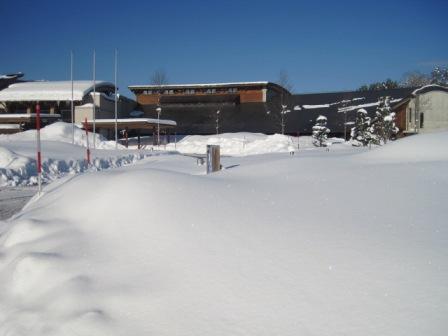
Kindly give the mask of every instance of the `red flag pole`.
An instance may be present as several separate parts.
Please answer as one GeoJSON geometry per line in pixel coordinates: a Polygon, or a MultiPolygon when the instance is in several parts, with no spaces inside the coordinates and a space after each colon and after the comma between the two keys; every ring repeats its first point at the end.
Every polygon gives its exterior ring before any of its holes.
{"type": "Polygon", "coordinates": [[[37,103],[36,108],[36,132],[37,152],[37,165],[38,185],[38,193],[40,196],[42,187],[41,186],[42,181],[41,177],[42,171],[41,150],[40,129],[40,107],[39,103],[37,103]]]}
{"type": "Polygon", "coordinates": [[[86,152],[86,156],[87,164],[90,165],[90,151],[89,144],[88,127],[87,118],[85,118],[85,126],[84,126],[86,133],[86,148],[87,146],[86,152]]]}

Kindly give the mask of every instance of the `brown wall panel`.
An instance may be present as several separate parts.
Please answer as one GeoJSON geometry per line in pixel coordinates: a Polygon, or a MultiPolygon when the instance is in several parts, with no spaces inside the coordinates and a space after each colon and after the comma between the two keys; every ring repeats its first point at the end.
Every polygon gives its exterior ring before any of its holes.
{"type": "Polygon", "coordinates": [[[141,94],[137,95],[137,101],[139,104],[146,105],[155,105],[159,103],[159,101],[160,95],[152,95],[141,94]]]}
{"type": "Polygon", "coordinates": [[[263,91],[261,90],[241,90],[240,93],[240,102],[243,103],[252,103],[263,102],[263,91]]]}

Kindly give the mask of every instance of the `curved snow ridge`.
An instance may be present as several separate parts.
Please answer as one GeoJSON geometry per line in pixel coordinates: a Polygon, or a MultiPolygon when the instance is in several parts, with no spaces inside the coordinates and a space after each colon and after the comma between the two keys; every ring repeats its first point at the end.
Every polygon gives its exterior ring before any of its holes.
{"type": "Polygon", "coordinates": [[[105,322],[109,319],[102,307],[98,305],[95,293],[95,283],[87,272],[79,273],[80,264],[84,265],[83,269],[87,269],[84,258],[76,258],[76,253],[81,251],[81,256],[90,253],[84,234],[71,222],[61,219],[54,223],[47,223],[34,219],[23,219],[18,221],[0,237],[0,253],[1,257],[0,281],[2,285],[0,289],[0,310],[4,313],[0,317],[0,324],[7,335],[26,335],[65,334],[76,329],[76,334],[82,333],[84,328],[91,330],[101,326],[101,330],[105,330],[110,333],[105,322]],[[24,310],[28,313],[17,315],[15,310],[24,310]],[[52,325],[54,330],[46,330],[48,324],[52,325]],[[84,300],[78,300],[81,295],[84,300]]]}
{"type": "MultiPolygon", "coordinates": [[[[96,158],[93,159],[92,163],[88,165],[86,159],[75,159],[61,160],[49,158],[42,162],[42,182],[47,183],[52,181],[67,174],[71,174],[82,173],[88,171],[98,171],[106,169],[115,168],[135,163],[148,155],[136,153],[126,155],[96,158]]],[[[0,146],[0,186],[29,186],[37,184],[37,167],[36,160],[22,156],[0,146]]]]}
{"type": "Polygon", "coordinates": [[[393,163],[416,162],[443,161],[448,160],[448,151],[445,144],[448,142],[448,131],[437,131],[439,132],[427,133],[423,133],[406,137],[395,141],[391,141],[382,146],[376,146],[374,150],[361,153],[355,157],[369,163],[377,164],[380,163],[393,163]]]}
{"type": "MultiPolygon", "coordinates": [[[[56,122],[41,129],[40,134],[42,141],[48,140],[49,141],[55,141],[73,144],[84,147],[87,145],[87,137],[85,131],[76,125],[73,128],[72,124],[63,122],[56,122]]],[[[109,141],[102,136],[102,135],[89,132],[89,140],[91,147],[94,141],[97,149],[125,149],[125,146],[118,143],[116,147],[115,141],[109,141]]],[[[36,137],[36,130],[28,130],[26,131],[8,135],[0,135],[0,140],[13,141],[35,141],[36,137]]]]}

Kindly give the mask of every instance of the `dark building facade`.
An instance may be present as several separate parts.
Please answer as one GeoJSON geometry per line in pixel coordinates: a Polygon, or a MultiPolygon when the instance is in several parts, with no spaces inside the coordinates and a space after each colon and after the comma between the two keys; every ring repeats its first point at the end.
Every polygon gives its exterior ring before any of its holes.
{"type": "Polygon", "coordinates": [[[177,133],[182,134],[211,134],[216,133],[216,128],[219,123],[219,133],[230,132],[256,132],[269,134],[281,132],[282,108],[288,113],[284,114],[285,128],[285,133],[292,134],[310,134],[318,116],[322,115],[328,117],[328,125],[333,135],[349,134],[350,124],[355,118],[356,110],[360,108],[366,109],[370,116],[374,115],[379,98],[383,96],[390,96],[393,103],[399,101],[410,94],[416,88],[406,88],[372,91],[353,91],[303,94],[292,94],[279,85],[269,82],[248,82],[242,83],[163,85],[135,85],[129,87],[135,94],[145,117],[153,118],[157,117],[157,107],[161,108],[161,118],[175,120],[177,124],[177,133]]]}
{"type": "Polygon", "coordinates": [[[276,84],[268,82],[242,82],[236,83],[194,84],[170,85],[138,85],[130,86],[129,89],[135,93],[137,101],[140,105],[145,117],[157,118],[157,107],[161,107],[161,118],[175,120],[177,124],[177,133],[182,134],[209,134],[216,133],[216,128],[219,124],[219,132],[238,132],[242,131],[271,133],[279,132],[279,123],[278,116],[275,112],[279,111],[282,102],[286,102],[291,95],[287,90],[276,84]]]}

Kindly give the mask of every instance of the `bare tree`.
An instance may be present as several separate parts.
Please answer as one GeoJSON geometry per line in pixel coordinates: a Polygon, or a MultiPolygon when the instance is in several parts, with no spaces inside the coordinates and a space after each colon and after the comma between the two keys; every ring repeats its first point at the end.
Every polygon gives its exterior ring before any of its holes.
{"type": "Polygon", "coordinates": [[[278,84],[283,87],[290,92],[292,92],[293,88],[293,85],[290,80],[287,71],[283,70],[282,69],[279,73],[279,78],[278,76],[277,84],[278,84]]]}
{"type": "Polygon", "coordinates": [[[428,84],[432,81],[431,80],[429,76],[418,71],[412,71],[404,74],[400,84],[401,84],[402,87],[416,87],[423,86],[428,84]]]}
{"type": "Polygon", "coordinates": [[[155,70],[151,77],[151,84],[156,85],[161,85],[168,84],[169,80],[168,79],[167,72],[162,69],[158,69],[156,70],[155,70]]]}

